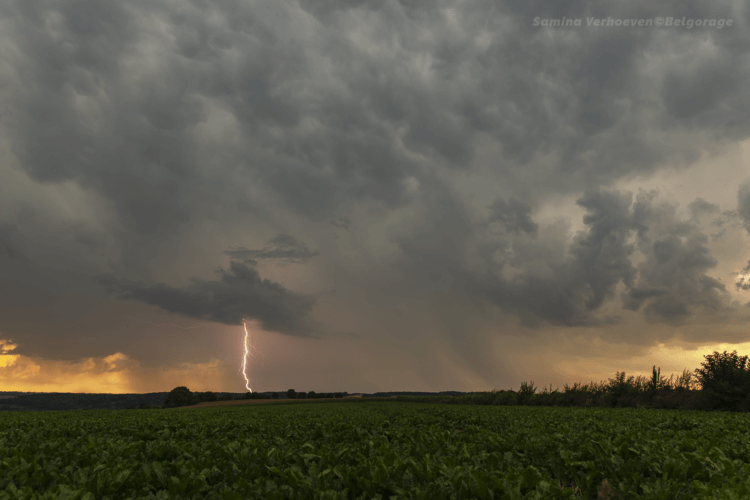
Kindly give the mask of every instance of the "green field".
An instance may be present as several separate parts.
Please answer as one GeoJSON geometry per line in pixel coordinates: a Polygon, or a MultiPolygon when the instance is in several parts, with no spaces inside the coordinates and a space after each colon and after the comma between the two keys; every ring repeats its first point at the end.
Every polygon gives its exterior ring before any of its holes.
{"type": "Polygon", "coordinates": [[[750,498],[750,416],[746,414],[624,409],[437,405],[393,402],[258,405],[150,411],[114,411],[6,412],[0,415],[0,498],[121,498],[314,499],[463,498],[528,499],[599,498],[605,479],[612,490],[608,498],[712,498],[733,499],[750,498]]]}

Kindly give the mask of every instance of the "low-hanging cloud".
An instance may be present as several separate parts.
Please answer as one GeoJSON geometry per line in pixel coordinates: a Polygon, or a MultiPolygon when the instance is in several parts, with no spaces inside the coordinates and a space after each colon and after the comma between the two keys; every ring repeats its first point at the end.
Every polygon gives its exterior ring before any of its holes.
{"type": "Polygon", "coordinates": [[[258,271],[247,264],[231,261],[229,272],[222,269],[215,271],[221,276],[219,281],[208,281],[192,278],[193,285],[180,289],[163,283],[151,285],[145,283],[118,279],[111,275],[101,275],[96,282],[105,287],[109,293],[117,294],[122,300],[136,300],[176,314],[197,319],[231,325],[242,325],[244,320],[256,320],[266,330],[301,337],[313,337],[319,335],[320,328],[307,318],[316,301],[315,297],[289,291],[281,285],[266,279],[261,279],[258,271]]]}
{"type": "Polygon", "coordinates": [[[316,251],[310,251],[305,244],[297,241],[293,236],[282,234],[270,240],[269,246],[261,250],[252,250],[241,248],[237,250],[227,251],[224,253],[234,258],[242,259],[246,262],[255,262],[255,259],[283,259],[297,263],[305,263],[311,258],[320,254],[316,251]]]}

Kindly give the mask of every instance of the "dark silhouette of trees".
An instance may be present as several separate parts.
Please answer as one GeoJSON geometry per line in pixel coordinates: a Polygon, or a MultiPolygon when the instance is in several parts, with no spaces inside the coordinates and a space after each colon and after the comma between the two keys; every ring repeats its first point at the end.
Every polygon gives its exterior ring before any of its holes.
{"type": "Polygon", "coordinates": [[[187,387],[182,386],[172,389],[164,402],[164,408],[171,408],[185,406],[189,406],[197,403],[197,399],[187,387]]]}
{"type": "Polygon", "coordinates": [[[15,397],[0,399],[0,411],[25,411],[30,410],[43,411],[90,409],[97,409],[101,410],[110,409],[126,409],[130,407],[134,409],[141,403],[154,407],[161,407],[168,395],[168,391],[159,393],[137,394],[92,394],[70,393],[50,393],[22,394],[15,397]]]}
{"type": "Polygon", "coordinates": [[[273,400],[274,399],[279,399],[279,395],[278,392],[273,392],[271,396],[273,400]]]}
{"type": "Polygon", "coordinates": [[[197,402],[213,402],[217,401],[217,397],[215,393],[211,391],[205,392],[198,392],[194,393],[195,399],[196,397],[197,402]]]}
{"type": "Polygon", "coordinates": [[[255,392],[251,393],[252,392],[248,392],[243,395],[237,398],[238,399],[248,400],[249,399],[270,399],[270,395],[255,392]]]}
{"type": "Polygon", "coordinates": [[[297,395],[294,389],[289,389],[287,392],[287,398],[290,399],[296,399],[297,395]]]}
{"type": "Polygon", "coordinates": [[[748,411],[750,407],[750,365],[748,365],[748,356],[739,357],[736,350],[731,353],[724,352],[720,354],[716,351],[711,355],[704,356],[706,361],[701,364],[702,368],[695,370],[696,377],[701,385],[704,399],[709,406],[719,410],[742,411],[748,411]]]}

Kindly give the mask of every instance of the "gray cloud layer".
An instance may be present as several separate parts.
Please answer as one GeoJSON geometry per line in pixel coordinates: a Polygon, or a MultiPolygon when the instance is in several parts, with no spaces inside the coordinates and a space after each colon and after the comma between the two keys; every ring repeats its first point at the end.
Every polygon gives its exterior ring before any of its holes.
{"type": "MultiPolygon", "coordinates": [[[[735,308],[723,283],[705,274],[716,266],[700,221],[710,215],[722,232],[741,221],[750,232],[750,185],[727,186],[739,205],[730,215],[701,197],[688,206],[692,219],[683,219],[675,206],[652,192],[629,193],[608,189],[614,181],[693,163],[703,149],[715,152],[750,135],[750,116],[747,13],[741,2],[683,3],[493,2],[423,4],[405,1],[126,2],[81,0],[63,2],[2,1],[2,134],[15,167],[41,185],[74,184],[100,203],[70,211],[89,214],[94,222],[76,223],[32,203],[3,205],[0,233],[0,269],[13,269],[14,280],[25,281],[19,260],[36,269],[77,261],[81,281],[43,284],[52,296],[96,284],[116,297],[155,306],[184,316],[228,325],[255,318],[267,330],[302,337],[326,335],[326,328],[310,319],[318,296],[294,291],[260,276],[259,260],[323,267],[330,276],[363,276],[369,271],[365,253],[351,270],[330,243],[332,231],[345,242],[349,234],[362,234],[375,261],[386,240],[399,248],[388,269],[356,279],[374,306],[385,307],[393,290],[417,299],[439,291],[480,308],[495,307],[519,317],[523,325],[602,326],[622,324],[625,312],[637,312],[650,321],[680,325],[696,315],[715,315],[735,308]],[[681,17],[734,18],[735,26],[724,29],[547,29],[531,27],[533,17],[654,17],[668,8],[681,17]],[[163,261],[209,237],[209,228],[229,239],[206,243],[205,264],[214,269],[226,254],[234,259],[216,281],[201,279],[187,268],[180,273],[190,286],[169,285],[161,275],[176,276],[163,261]],[[565,242],[560,229],[545,227],[534,215],[550,199],[575,195],[586,229],[565,242]],[[492,202],[479,214],[454,181],[482,174],[477,188],[492,192],[492,202]],[[31,228],[58,227],[58,255],[45,262],[49,241],[31,228]],[[254,251],[239,244],[245,234],[269,243],[254,251]],[[386,230],[371,221],[391,215],[397,220],[386,230]],[[604,307],[615,299],[620,312],[604,307]]],[[[24,296],[13,297],[6,283],[0,317],[15,318],[24,296]]],[[[0,183],[0,198],[10,191],[10,183],[0,183]]],[[[735,289],[750,290],[742,280],[735,289]]]]}

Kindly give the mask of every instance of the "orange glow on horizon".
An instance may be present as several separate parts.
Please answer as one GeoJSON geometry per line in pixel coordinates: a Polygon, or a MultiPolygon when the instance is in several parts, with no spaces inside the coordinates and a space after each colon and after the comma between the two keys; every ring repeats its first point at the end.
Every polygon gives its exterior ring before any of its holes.
{"type": "Polygon", "coordinates": [[[120,352],[100,358],[87,358],[75,362],[7,354],[18,346],[10,342],[0,339],[0,387],[1,391],[75,393],[132,394],[141,394],[153,392],[168,392],[175,387],[188,385],[192,391],[215,391],[225,386],[228,378],[224,365],[221,361],[213,359],[205,363],[183,363],[178,367],[165,369],[142,367],[139,361],[132,359],[120,352]]]}

